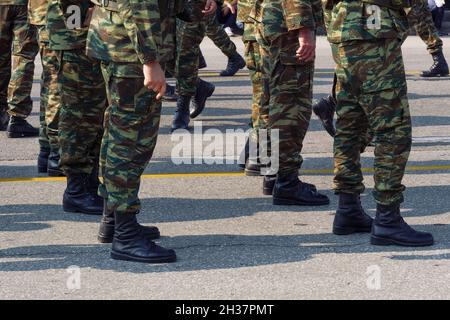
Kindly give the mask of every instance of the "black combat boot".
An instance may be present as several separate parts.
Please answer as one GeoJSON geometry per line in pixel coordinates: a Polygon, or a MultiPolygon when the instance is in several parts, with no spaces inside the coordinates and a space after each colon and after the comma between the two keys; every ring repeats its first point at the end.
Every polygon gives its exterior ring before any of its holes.
{"type": "Polygon", "coordinates": [[[177,108],[175,112],[171,130],[173,132],[178,129],[183,129],[187,130],[189,125],[190,120],[189,113],[189,109],[191,98],[192,97],[186,96],[179,96],[177,102],[177,108]]]}
{"type": "Polygon", "coordinates": [[[330,136],[334,137],[336,133],[334,122],[334,116],[336,108],[336,101],[330,94],[329,96],[320,100],[320,101],[313,105],[313,110],[316,115],[321,121],[323,126],[327,132],[330,136]]]}
{"type": "Polygon", "coordinates": [[[339,196],[339,206],[336,212],[333,224],[333,233],[336,235],[347,235],[355,233],[367,233],[371,232],[373,220],[369,215],[367,215],[362,207],[359,195],[354,194],[341,193],[339,196]]]}
{"type": "Polygon", "coordinates": [[[100,184],[99,175],[99,167],[98,160],[97,162],[94,166],[90,175],[88,176],[86,188],[87,188],[88,192],[94,195],[98,195],[98,189],[100,184]]]}
{"type": "Polygon", "coordinates": [[[176,255],[174,250],[166,249],[157,245],[153,242],[148,240],[144,235],[136,218],[136,214],[130,213],[119,213],[115,212],[115,227],[112,245],[111,258],[117,260],[122,260],[149,263],[166,263],[176,261],[176,255]]]}
{"type": "MultiPolygon", "coordinates": [[[[264,175],[263,186],[263,194],[266,195],[273,195],[273,192],[277,177],[276,175],[266,175],[265,177],[264,175]]],[[[311,189],[312,191],[317,192],[316,186],[313,185],[308,183],[302,182],[305,185],[311,189]]]]}
{"type": "Polygon", "coordinates": [[[434,240],[432,234],[423,232],[416,231],[405,222],[401,216],[399,205],[386,206],[378,204],[377,207],[376,217],[372,227],[371,244],[384,246],[389,245],[394,245],[410,247],[429,246],[434,245],[434,240]]]}
{"type": "Polygon", "coordinates": [[[434,62],[429,71],[423,71],[422,75],[420,76],[425,77],[431,77],[448,76],[449,74],[449,68],[443,53],[444,52],[440,51],[436,53],[431,54],[434,62]]]}
{"type": "Polygon", "coordinates": [[[228,63],[226,69],[221,72],[219,76],[234,76],[238,71],[246,66],[245,60],[244,59],[240,54],[236,52],[236,53],[229,57],[228,63]]]}
{"type": "Polygon", "coordinates": [[[197,116],[201,114],[205,107],[206,102],[207,98],[211,97],[215,90],[215,85],[214,85],[199,78],[197,85],[196,93],[192,100],[192,103],[190,109],[190,117],[193,119],[197,117],[197,116]]]}
{"type": "Polygon", "coordinates": [[[166,101],[177,101],[178,97],[178,93],[177,95],[175,86],[172,86],[168,84],[166,84],[166,91],[164,97],[163,95],[163,100],[166,101]]]}
{"type": "Polygon", "coordinates": [[[47,173],[48,161],[50,150],[46,149],[40,148],[40,151],[38,157],[37,163],[38,173],[47,173]]]}
{"type": "Polygon", "coordinates": [[[49,158],[48,156],[47,168],[48,176],[53,177],[59,177],[64,176],[64,173],[59,166],[59,164],[60,156],[58,151],[50,151],[49,158]]]}
{"type": "Polygon", "coordinates": [[[8,129],[7,128],[10,118],[6,110],[0,110],[0,131],[4,131],[8,129]]]}
{"type": "Polygon", "coordinates": [[[103,199],[97,195],[94,195],[88,191],[87,186],[88,174],[70,174],[67,178],[67,187],[64,193],[63,200],[63,208],[65,212],[81,213],[93,215],[102,215],[103,211],[103,199]]]}
{"type": "Polygon", "coordinates": [[[241,170],[245,170],[246,164],[249,157],[250,145],[250,139],[247,139],[244,148],[241,153],[239,157],[239,163],[238,165],[241,170]]]}
{"type": "Polygon", "coordinates": [[[328,205],[330,202],[327,196],[319,193],[313,185],[304,183],[299,180],[297,172],[295,172],[290,174],[284,175],[279,174],[275,183],[273,194],[273,205],[296,205],[313,206],[328,205]]]}
{"type": "MultiPolygon", "coordinates": [[[[98,237],[98,241],[101,243],[110,243],[113,241],[115,222],[114,212],[107,209],[107,205],[106,200],[104,200],[103,211],[103,215],[100,224],[99,232],[98,237]]],[[[160,233],[158,228],[154,226],[145,226],[139,225],[144,236],[149,240],[154,240],[160,238],[160,233]]]]}
{"type": "Polygon", "coordinates": [[[24,119],[19,117],[15,117],[13,116],[11,117],[10,118],[9,123],[7,127],[7,136],[10,138],[35,137],[39,136],[39,129],[32,126],[24,119]]]}
{"type": "Polygon", "coordinates": [[[199,70],[202,69],[206,68],[207,66],[207,64],[203,54],[201,50],[200,49],[199,62],[199,70]]]}

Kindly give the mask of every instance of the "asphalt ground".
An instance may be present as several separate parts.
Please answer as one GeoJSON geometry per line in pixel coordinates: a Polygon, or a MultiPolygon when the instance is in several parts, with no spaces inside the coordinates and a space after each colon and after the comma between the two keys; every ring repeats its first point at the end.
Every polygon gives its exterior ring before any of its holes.
{"type": "MultiPolygon", "coordinates": [[[[333,177],[332,140],[322,129],[319,121],[314,115],[305,141],[302,179],[314,184],[331,198],[331,205],[320,208],[272,206],[270,197],[261,195],[261,177],[245,177],[235,164],[174,164],[180,158],[171,156],[178,141],[173,141],[169,131],[175,103],[164,103],[161,130],[153,160],[145,172],[140,194],[144,208],[139,216],[140,222],[159,226],[163,235],[159,243],[177,250],[178,262],[167,265],[152,265],[114,261],[109,258],[109,245],[98,244],[96,239],[99,217],[63,213],[61,202],[65,181],[38,174],[36,168],[38,149],[37,139],[8,139],[5,134],[0,134],[0,299],[298,299],[361,299],[394,298],[409,299],[450,298],[450,78],[422,79],[418,71],[428,68],[432,62],[423,43],[416,37],[410,37],[404,45],[413,127],[414,144],[405,178],[407,188],[403,212],[409,224],[435,235],[436,245],[429,248],[374,247],[370,245],[368,235],[334,236],[330,231],[337,200],[331,190],[333,177]],[[79,274],[80,283],[72,281],[79,274]]],[[[201,45],[209,66],[201,75],[217,87],[204,112],[194,123],[206,129],[217,129],[223,133],[231,129],[247,130],[250,115],[251,87],[246,69],[233,78],[220,78],[217,73],[226,66],[226,60],[208,39],[201,45]]],[[[331,91],[333,68],[329,46],[324,37],[318,40],[314,98],[319,99],[331,91]]],[[[361,200],[369,214],[374,214],[375,204],[371,195],[373,184],[372,172],[373,148],[362,155],[367,189],[361,200]]],[[[34,108],[29,120],[37,127],[39,108],[39,73],[41,69],[38,64],[33,94],[34,108]]],[[[193,143],[214,135],[214,130],[204,135],[194,134],[193,143]]],[[[450,39],[445,37],[445,54],[450,57],[450,39]]],[[[240,50],[244,50],[239,38],[234,38],[240,50]]],[[[194,155],[194,160],[200,161],[201,157],[194,155]]]]}

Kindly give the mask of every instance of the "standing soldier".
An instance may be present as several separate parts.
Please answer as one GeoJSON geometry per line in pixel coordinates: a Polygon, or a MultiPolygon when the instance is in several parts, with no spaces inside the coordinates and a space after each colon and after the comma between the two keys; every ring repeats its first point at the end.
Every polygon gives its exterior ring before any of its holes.
{"type": "Polygon", "coordinates": [[[263,77],[267,84],[264,88],[269,99],[269,120],[268,127],[271,131],[271,158],[277,157],[273,150],[279,150],[279,168],[273,192],[273,204],[278,205],[326,205],[330,203],[328,197],[317,192],[315,186],[299,181],[298,174],[302,161],[301,152],[305,135],[309,125],[311,114],[312,92],[315,52],[315,36],[316,28],[321,25],[323,21],[321,4],[319,0],[257,0],[253,8],[251,16],[257,23],[258,42],[261,47],[264,62],[263,77]],[[279,131],[279,139],[274,139],[274,130],[279,131]],[[301,53],[296,57],[297,52],[301,53]]]}
{"type": "Polygon", "coordinates": [[[76,212],[101,215],[103,211],[103,199],[97,195],[98,183],[98,161],[102,130],[103,117],[106,106],[106,90],[99,62],[87,56],[85,52],[91,2],[87,0],[49,0],[47,22],[49,37],[49,49],[55,51],[58,58],[58,89],[60,93],[61,104],[58,127],[58,138],[60,149],[60,166],[67,178],[67,185],[63,198],[63,207],[65,212],[76,212]]]}
{"type": "MultiPolygon", "coordinates": [[[[155,148],[159,127],[161,111],[161,99],[165,92],[164,59],[171,59],[167,52],[167,46],[163,46],[163,39],[173,39],[173,27],[165,23],[167,18],[172,16],[172,10],[180,10],[180,1],[175,2],[163,0],[133,0],[101,2],[94,0],[95,8],[88,37],[87,54],[101,61],[110,97],[110,107],[108,108],[107,129],[102,142],[101,157],[103,183],[100,187],[100,193],[106,201],[105,215],[112,213],[114,229],[111,257],[115,259],[151,263],[172,262],[176,260],[176,253],[172,250],[163,248],[150,241],[148,236],[149,232],[159,232],[138,224],[136,217],[141,208],[138,196],[141,176],[148,164],[155,148]]],[[[213,7],[208,0],[205,11],[209,14],[213,7]]],[[[107,226],[103,217],[101,226],[107,226]]]]}
{"type": "Polygon", "coordinates": [[[411,148],[411,122],[407,94],[406,78],[402,57],[401,46],[408,32],[408,24],[404,8],[409,6],[408,1],[393,1],[387,5],[385,0],[337,1],[330,0],[326,4],[326,9],[331,11],[331,18],[327,32],[336,65],[337,84],[336,88],[337,110],[337,127],[334,145],[335,171],[335,191],[339,196],[339,204],[333,225],[333,232],[339,235],[350,234],[356,232],[372,232],[371,243],[375,245],[425,246],[434,244],[432,234],[415,231],[402,218],[400,212],[400,204],[404,201],[402,179],[411,148]],[[364,211],[360,201],[360,195],[364,190],[360,161],[360,155],[364,137],[369,129],[374,134],[375,156],[375,186],[373,194],[377,203],[376,217],[374,222],[364,211]]]}
{"type": "Polygon", "coordinates": [[[39,137],[40,151],[38,159],[38,172],[43,173],[47,172],[49,176],[59,176],[63,174],[59,167],[59,146],[57,137],[58,119],[60,103],[57,78],[58,76],[58,57],[55,51],[49,49],[49,42],[47,28],[46,29],[47,20],[48,0],[29,0],[28,8],[29,22],[36,27],[38,31],[39,47],[43,71],[41,78],[40,105],[40,132],[39,137]]]}
{"type": "Polygon", "coordinates": [[[2,0],[0,3],[0,73],[2,76],[0,78],[0,130],[6,130],[8,138],[34,137],[39,135],[39,130],[31,126],[25,119],[31,114],[32,108],[31,92],[35,66],[34,61],[39,49],[37,38],[37,31],[36,27],[28,23],[28,0],[2,0]],[[11,72],[11,61],[13,65],[11,72]]]}
{"type": "MultiPolygon", "coordinates": [[[[422,72],[422,77],[432,77],[447,76],[449,73],[449,68],[443,53],[443,42],[439,35],[439,33],[434,24],[431,13],[425,0],[411,0],[411,7],[406,10],[409,24],[414,26],[417,33],[427,46],[427,50],[432,56],[434,62],[430,69],[430,70],[422,72]]],[[[322,99],[317,103],[313,105],[313,111],[318,116],[327,132],[333,137],[335,134],[335,129],[333,119],[336,106],[335,92],[336,80],[335,78],[332,93],[332,95],[322,99]]]]}

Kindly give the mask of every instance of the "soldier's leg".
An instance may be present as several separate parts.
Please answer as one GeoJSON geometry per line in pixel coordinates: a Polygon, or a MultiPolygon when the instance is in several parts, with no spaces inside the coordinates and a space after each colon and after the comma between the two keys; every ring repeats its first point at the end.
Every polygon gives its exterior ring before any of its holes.
{"type": "Polygon", "coordinates": [[[155,262],[172,262],[176,260],[175,251],[162,248],[149,241],[145,235],[149,229],[138,224],[136,215],[140,210],[141,206],[138,194],[142,175],[152,156],[157,140],[161,111],[161,102],[156,100],[156,94],[143,86],[144,81],[141,64],[124,64],[120,65],[112,63],[108,66],[105,66],[109,75],[110,106],[108,110],[108,129],[103,139],[102,153],[105,158],[103,171],[103,183],[100,188],[100,192],[107,202],[107,210],[114,213],[115,220],[113,241],[111,255],[113,259],[151,263],[155,262]],[[114,73],[118,66],[123,68],[119,74],[114,73]]]}
{"type": "Polygon", "coordinates": [[[0,82],[0,131],[6,130],[6,127],[9,121],[9,117],[7,113],[7,98],[8,86],[11,75],[11,53],[13,37],[12,26],[12,13],[11,6],[2,5],[4,6],[0,6],[0,75],[1,73],[0,82]]]}
{"type": "Polygon", "coordinates": [[[300,65],[295,55],[298,47],[298,32],[293,31],[283,34],[271,42],[269,55],[270,63],[270,94],[269,125],[271,132],[271,154],[272,166],[276,165],[273,160],[278,157],[278,175],[273,194],[273,203],[279,205],[324,205],[329,203],[329,199],[325,196],[318,193],[314,187],[301,182],[298,178],[298,172],[302,164],[301,152],[305,135],[308,128],[312,112],[312,92],[314,65],[310,64],[300,65]],[[275,134],[278,133],[278,140],[275,134]]]}
{"type": "Polygon", "coordinates": [[[237,48],[233,42],[224,30],[222,26],[218,21],[216,15],[209,17],[205,18],[206,26],[206,34],[214,43],[228,58],[228,63],[226,69],[219,74],[222,76],[233,76],[239,70],[245,67],[245,61],[241,55],[237,52],[237,48]]]}
{"type": "Polygon", "coordinates": [[[44,118],[46,131],[49,142],[50,150],[48,165],[48,176],[61,176],[63,173],[59,166],[60,155],[59,154],[58,128],[60,108],[61,108],[61,97],[58,89],[59,63],[61,57],[59,52],[49,49],[48,44],[44,44],[41,51],[41,55],[43,71],[43,85],[46,89],[45,96],[45,113],[44,118]]]}
{"type": "Polygon", "coordinates": [[[61,105],[58,132],[60,151],[60,165],[67,178],[68,184],[64,196],[63,203],[65,211],[72,212],[79,212],[89,214],[102,214],[103,208],[103,200],[97,196],[96,190],[98,186],[93,185],[90,176],[96,169],[99,153],[99,140],[102,136],[102,125],[104,113],[106,106],[106,90],[101,70],[100,63],[86,56],[83,49],[67,51],[62,51],[61,70],[59,76],[59,89],[61,93],[61,105]]]}
{"type": "Polygon", "coordinates": [[[434,63],[430,69],[422,73],[422,76],[428,77],[445,76],[449,74],[449,68],[443,53],[443,42],[439,35],[439,33],[434,24],[431,13],[425,0],[413,0],[411,10],[408,15],[408,20],[411,26],[413,25],[417,33],[427,46],[428,52],[432,55],[434,63]]]}
{"type": "Polygon", "coordinates": [[[29,24],[27,16],[27,6],[17,6],[13,24],[13,31],[14,35],[13,46],[13,65],[12,74],[8,89],[8,112],[11,118],[8,128],[8,136],[13,138],[28,136],[39,136],[39,130],[30,126],[25,119],[30,115],[32,108],[31,91],[33,82],[35,63],[34,65],[35,58],[39,51],[37,27],[33,25],[29,24]]]}
{"type": "Polygon", "coordinates": [[[172,127],[172,131],[179,129],[187,129],[189,124],[190,117],[194,118],[202,112],[207,98],[213,94],[215,86],[207,82],[202,80],[198,77],[199,57],[200,44],[204,37],[205,33],[205,24],[203,21],[199,22],[192,22],[188,23],[177,19],[177,50],[175,70],[175,74],[177,82],[177,87],[179,96],[177,102],[177,109],[174,116],[172,127]],[[192,99],[191,111],[189,108],[192,99]]]}

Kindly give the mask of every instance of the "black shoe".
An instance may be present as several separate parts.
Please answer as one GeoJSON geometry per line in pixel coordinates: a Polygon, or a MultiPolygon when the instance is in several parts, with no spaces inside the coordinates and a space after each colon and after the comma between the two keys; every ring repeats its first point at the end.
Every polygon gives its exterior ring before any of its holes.
{"type": "Polygon", "coordinates": [[[136,214],[130,213],[119,213],[115,212],[115,227],[112,245],[111,258],[117,260],[121,260],[148,263],[167,263],[176,261],[176,255],[174,250],[164,248],[157,245],[153,242],[148,240],[141,231],[141,228],[136,219],[136,214]]]}
{"type": "Polygon", "coordinates": [[[47,167],[48,176],[53,177],[61,177],[66,175],[64,173],[59,166],[59,162],[60,158],[59,153],[56,151],[51,151],[48,158],[47,167]]]}
{"type": "Polygon", "coordinates": [[[8,125],[10,118],[7,112],[2,110],[1,112],[0,110],[0,131],[4,131],[7,130],[8,125]]]}
{"type": "Polygon", "coordinates": [[[319,193],[315,187],[315,186],[301,182],[298,177],[297,172],[287,175],[278,175],[274,188],[273,195],[273,205],[290,205],[313,206],[328,205],[330,202],[327,196],[319,193]]]}
{"type": "Polygon", "coordinates": [[[238,71],[246,66],[245,60],[244,59],[240,54],[236,52],[235,54],[230,57],[229,58],[228,63],[226,69],[221,72],[219,76],[234,76],[238,71]]]}
{"type": "Polygon", "coordinates": [[[171,130],[173,132],[179,129],[183,129],[187,130],[189,125],[190,120],[189,113],[189,109],[191,98],[192,97],[186,96],[179,96],[177,102],[176,110],[175,112],[171,130]]]}
{"type": "Polygon", "coordinates": [[[442,51],[439,51],[439,52],[432,54],[432,57],[434,62],[429,71],[423,71],[421,76],[424,77],[433,77],[448,76],[449,74],[449,68],[445,58],[442,51]]]}
{"type": "Polygon", "coordinates": [[[192,103],[190,107],[190,118],[194,119],[195,118],[202,113],[205,107],[206,102],[207,98],[211,97],[215,90],[215,85],[211,83],[205,81],[201,79],[199,79],[197,86],[196,93],[192,100],[192,103]]]}
{"type": "MultiPolygon", "coordinates": [[[[263,194],[266,195],[273,195],[273,190],[276,182],[277,176],[275,175],[266,175],[268,176],[264,176],[263,185],[263,194]]],[[[315,192],[317,192],[317,190],[315,186],[311,184],[303,182],[302,183],[310,188],[315,192]]]]}
{"type": "Polygon", "coordinates": [[[355,233],[370,233],[371,231],[373,220],[369,215],[367,215],[361,205],[360,196],[355,194],[351,194],[341,193],[339,196],[339,206],[336,212],[333,224],[333,233],[336,235],[347,235],[355,233]]]}
{"type": "Polygon", "coordinates": [[[434,240],[432,234],[423,232],[416,231],[405,222],[401,216],[399,205],[385,206],[381,205],[377,205],[377,211],[375,220],[372,227],[371,244],[384,246],[389,245],[394,245],[410,247],[429,246],[434,245],[434,240]]]}
{"type": "Polygon", "coordinates": [[[99,165],[98,160],[97,160],[93,168],[91,173],[86,181],[86,188],[88,192],[94,195],[98,195],[98,189],[100,184],[99,175],[99,165]]]}
{"type": "Polygon", "coordinates": [[[63,200],[63,208],[65,212],[80,213],[88,214],[93,215],[102,215],[103,211],[103,200],[99,195],[94,195],[87,190],[87,184],[88,174],[72,174],[67,177],[67,187],[64,193],[63,200]]]}
{"type": "Polygon", "coordinates": [[[203,55],[201,50],[200,49],[199,62],[199,70],[202,69],[206,68],[207,66],[206,60],[205,59],[203,55]]]}
{"type": "MultiPolygon", "coordinates": [[[[106,200],[104,200],[104,207],[103,216],[101,220],[100,225],[98,237],[98,241],[101,243],[112,243],[114,234],[115,222],[114,212],[107,210],[106,200]]],[[[154,240],[160,238],[160,232],[158,228],[154,226],[147,226],[139,225],[144,236],[146,238],[149,240],[154,240]]]]}
{"type": "Polygon", "coordinates": [[[48,161],[49,156],[50,152],[48,149],[43,149],[41,148],[39,153],[37,163],[38,173],[47,173],[48,161]]]}
{"type": "Polygon", "coordinates": [[[330,95],[329,97],[323,98],[317,103],[312,106],[313,110],[316,115],[321,121],[323,126],[327,132],[330,136],[334,137],[336,133],[334,122],[334,116],[336,108],[336,100],[330,95]]]}
{"type": "Polygon", "coordinates": [[[7,127],[7,136],[10,138],[34,137],[40,136],[39,135],[39,129],[32,126],[24,119],[19,117],[16,117],[12,116],[9,121],[9,123],[7,127]]]}
{"type": "Polygon", "coordinates": [[[166,101],[177,101],[178,97],[178,93],[177,95],[175,86],[172,86],[168,84],[166,84],[166,91],[164,97],[163,95],[163,100],[166,101]]]}

